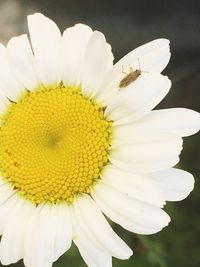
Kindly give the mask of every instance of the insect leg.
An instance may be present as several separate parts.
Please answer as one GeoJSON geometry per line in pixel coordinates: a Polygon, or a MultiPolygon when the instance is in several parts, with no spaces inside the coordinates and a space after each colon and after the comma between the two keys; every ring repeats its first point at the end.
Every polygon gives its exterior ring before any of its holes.
{"type": "Polygon", "coordinates": [[[141,63],[139,57],[138,60],[139,70],[143,73],[144,72],[145,73],[149,73],[149,71],[141,70],[141,63]]]}
{"type": "Polygon", "coordinates": [[[124,70],[123,64],[122,67],[122,73],[127,75],[128,73],[127,74],[124,70]]]}

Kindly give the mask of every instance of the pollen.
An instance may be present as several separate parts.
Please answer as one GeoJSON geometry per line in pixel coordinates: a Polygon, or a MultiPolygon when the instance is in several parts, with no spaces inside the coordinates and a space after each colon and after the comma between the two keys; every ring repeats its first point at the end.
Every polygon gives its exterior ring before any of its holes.
{"type": "Polygon", "coordinates": [[[83,96],[79,87],[65,87],[61,85],[51,89],[40,88],[32,92],[25,92],[16,103],[10,103],[8,109],[1,117],[0,140],[0,169],[2,177],[13,186],[14,189],[22,196],[37,204],[45,202],[57,203],[61,201],[73,202],[74,198],[83,193],[89,193],[92,187],[100,178],[100,174],[103,167],[109,163],[108,157],[112,127],[112,122],[106,120],[103,107],[97,103],[83,96]]]}

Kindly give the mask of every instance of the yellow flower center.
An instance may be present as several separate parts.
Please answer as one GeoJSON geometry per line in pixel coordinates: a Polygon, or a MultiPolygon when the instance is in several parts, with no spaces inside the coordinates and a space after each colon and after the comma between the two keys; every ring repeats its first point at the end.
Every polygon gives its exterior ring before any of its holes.
{"type": "Polygon", "coordinates": [[[56,203],[60,201],[72,202],[74,197],[82,193],[89,193],[91,187],[100,177],[100,173],[104,165],[108,164],[108,153],[112,123],[105,119],[103,107],[94,102],[82,96],[80,88],[74,87],[65,88],[61,85],[57,87],[50,89],[41,88],[34,91],[24,93],[17,103],[12,103],[2,118],[0,133],[0,168],[2,177],[11,183],[18,192],[29,199],[38,204],[46,201],[56,203]]]}

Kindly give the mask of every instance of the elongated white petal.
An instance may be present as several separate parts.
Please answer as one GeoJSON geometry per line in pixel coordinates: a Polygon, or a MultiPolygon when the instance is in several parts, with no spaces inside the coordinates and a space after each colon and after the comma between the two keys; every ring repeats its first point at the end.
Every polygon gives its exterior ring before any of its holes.
{"type": "Polygon", "coordinates": [[[37,221],[35,225],[33,234],[31,247],[28,248],[31,249],[30,267],[51,267],[54,260],[54,258],[58,256],[58,250],[56,254],[55,255],[54,249],[55,251],[54,243],[57,230],[57,224],[56,208],[52,205],[45,204],[41,210],[37,217],[37,221]]]}
{"type": "Polygon", "coordinates": [[[154,180],[144,176],[130,173],[128,172],[122,171],[114,166],[110,165],[106,167],[105,166],[101,175],[103,182],[111,186],[117,190],[132,197],[142,201],[162,208],[165,203],[164,195],[163,194],[159,187],[154,180]]]}
{"type": "Polygon", "coordinates": [[[88,42],[85,52],[84,59],[82,67],[82,86],[83,94],[90,97],[95,95],[99,88],[105,75],[112,66],[113,62],[113,57],[110,46],[107,44],[105,38],[103,34],[97,31],[95,31],[91,36],[88,42]]]}
{"type": "Polygon", "coordinates": [[[139,119],[145,115],[150,111],[165,97],[169,90],[171,86],[171,81],[166,77],[159,74],[145,74],[144,76],[140,77],[126,88],[124,90],[120,90],[115,96],[109,100],[109,104],[106,109],[105,113],[108,119],[114,121],[115,125],[118,125],[131,122],[139,119]]]}
{"type": "Polygon", "coordinates": [[[108,251],[109,254],[113,256],[121,259],[125,259],[129,258],[132,254],[131,250],[114,232],[102,214],[99,208],[89,196],[85,195],[84,196],[84,197],[77,199],[77,203],[74,205],[77,205],[78,212],[81,216],[80,221],[82,217],[82,225],[91,232],[91,236],[93,236],[93,238],[98,246],[102,249],[108,251]]]}
{"type": "Polygon", "coordinates": [[[57,228],[56,227],[56,223],[57,219],[55,206],[46,204],[42,207],[36,207],[42,209],[35,213],[31,219],[30,217],[30,224],[27,230],[28,231],[30,230],[32,234],[28,237],[28,241],[25,242],[25,246],[29,244],[28,248],[25,247],[25,265],[33,267],[51,267],[54,260],[55,255],[54,246],[55,237],[57,228]]]}
{"type": "Polygon", "coordinates": [[[26,266],[30,266],[32,267],[32,254],[33,240],[36,228],[37,228],[37,221],[38,221],[44,204],[40,204],[39,206],[35,207],[30,217],[30,219],[27,225],[27,227],[25,231],[24,249],[24,265],[26,266]]]}
{"type": "Polygon", "coordinates": [[[71,233],[72,235],[71,226],[71,222],[69,216],[69,212],[67,206],[58,205],[50,205],[46,204],[43,206],[38,206],[35,212],[30,220],[29,229],[27,229],[27,240],[25,244],[25,265],[29,265],[33,267],[48,267],[52,266],[52,263],[60,257],[71,245],[71,233]]]}
{"type": "Polygon", "coordinates": [[[112,257],[107,253],[101,250],[90,244],[90,243],[85,236],[83,237],[81,233],[80,235],[81,237],[74,240],[74,242],[78,248],[81,255],[87,265],[87,266],[94,267],[99,267],[103,266],[108,267],[112,267],[112,257]]]}
{"type": "Polygon", "coordinates": [[[1,43],[0,46],[0,87],[1,93],[0,91],[0,96],[3,96],[4,100],[8,98],[13,101],[16,101],[20,95],[23,89],[23,85],[18,82],[14,76],[13,72],[11,71],[11,67],[9,63],[6,51],[6,49],[1,43]]]}
{"type": "MultiPolygon", "coordinates": [[[[11,93],[9,92],[7,95],[6,91],[7,91],[5,85],[1,84],[1,81],[0,83],[0,112],[3,114],[6,110],[8,106],[10,103],[8,97],[6,96],[11,93]]],[[[13,97],[13,94],[12,95],[13,97]]],[[[15,98],[16,100],[16,97],[15,98]]]]}
{"type": "Polygon", "coordinates": [[[179,169],[173,168],[167,170],[150,174],[148,175],[157,182],[161,188],[163,192],[164,196],[167,201],[179,201],[185,199],[193,189],[194,187],[194,178],[191,173],[179,169]]]}
{"type": "Polygon", "coordinates": [[[8,43],[7,47],[7,51],[9,59],[10,64],[13,72],[18,80],[23,84],[25,88],[30,89],[28,90],[36,89],[39,85],[36,74],[35,65],[35,64],[30,44],[26,35],[25,34],[20,36],[12,38],[8,43]]]}
{"type": "Polygon", "coordinates": [[[171,133],[179,135],[183,137],[191,135],[199,131],[200,127],[200,113],[194,111],[189,109],[181,108],[174,108],[172,109],[154,110],[140,120],[135,122],[130,125],[125,125],[119,126],[116,130],[116,134],[121,137],[129,139],[133,138],[135,134],[139,134],[145,132],[151,133],[156,132],[171,133]]]}
{"type": "Polygon", "coordinates": [[[75,85],[79,85],[80,83],[81,73],[84,55],[87,44],[90,37],[92,33],[92,29],[86,25],[82,24],[77,24],[73,27],[71,27],[66,29],[63,34],[62,47],[62,63],[61,67],[62,79],[64,83],[66,86],[75,85]]]}
{"type": "Polygon", "coordinates": [[[141,69],[141,71],[158,72],[162,72],[169,62],[170,56],[169,40],[165,39],[156,39],[137,48],[129,53],[119,61],[114,65],[115,70],[120,69],[120,71],[123,65],[125,67],[130,65],[134,68],[141,69]]]}
{"type": "Polygon", "coordinates": [[[2,177],[0,175],[0,187],[6,183],[2,177]]]}
{"type": "Polygon", "coordinates": [[[13,191],[12,195],[9,196],[0,206],[0,234],[2,234],[7,223],[7,219],[9,215],[10,216],[13,210],[13,207],[14,209],[19,198],[19,196],[13,191]]]}
{"type": "Polygon", "coordinates": [[[119,83],[125,76],[124,72],[129,73],[131,67],[134,70],[139,69],[143,73],[150,73],[156,72],[160,73],[165,68],[169,61],[170,57],[169,44],[169,40],[165,39],[158,39],[143,45],[137,48],[129,53],[114,65],[113,69],[109,72],[105,79],[100,92],[99,91],[98,99],[102,102],[109,103],[110,98],[118,91],[119,87],[119,83]]]}
{"type": "Polygon", "coordinates": [[[112,220],[119,224],[123,227],[130,231],[143,234],[150,234],[155,233],[159,231],[169,223],[170,219],[169,217],[162,209],[135,199],[125,194],[118,191],[112,187],[100,181],[94,188],[92,192],[92,195],[94,199],[98,204],[104,213],[112,220]]]}
{"type": "Polygon", "coordinates": [[[4,92],[4,86],[2,90],[2,88],[1,84],[0,86],[0,112],[3,114],[6,110],[9,104],[9,100],[5,97],[5,94],[2,95],[3,90],[4,92]]]}
{"type": "Polygon", "coordinates": [[[69,207],[65,204],[59,204],[55,206],[56,212],[57,221],[56,228],[56,232],[54,246],[54,262],[71,247],[72,239],[72,229],[71,220],[69,212],[69,207]]]}
{"type": "Polygon", "coordinates": [[[59,70],[60,72],[61,50],[61,35],[60,31],[55,23],[51,20],[40,13],[36,13],[36,14],[28,16],[28,24],[31,40],[32,46],[36,61],[38,74],[41,82],[47,86],[53,86],[57,84],[60,80],[60,75],[59,70]]]}
{"type": "Polygon", "coordinates": [[[24,241],[25,231],[28,221],[33,210],[33,204],[30,202],[19,198],[18,203],[16,204],[14,209],[13,209],[11,214],[7,219],[3,233],[0,245],[0,259],[2,263],[2,264],[6,265],[14,263],[20,260],[24,255],[24,241]]]}
{"type": "Polygon", "coordinates": [[[145,173],[157,171],[167,169],[173,166],[178,163],[179,159],[179,155],[181,151],[182,147],[182,139],[176,136],[168,134],[158,134],[148,135],[144,134],[140,136],[136,136],[136,138],[134,141],[130,140],[126,140],[125,144],[117,144],[118,139],[115,146],[114,143],[109,156],[110,161],[117,167],[121,169],[126,171],[130,171],[134,173],[145,173]]]}
{"type": "MultiPolygon", "coordinates": [[[[98,241],[87,226],[84,220],[83,219],[82,215],[80,212],[79,207],[76,202],[71,208],[71,216],[73,220],[73,236],[74,236],[73,240],[77,238],[79,238],[80,234],[78,230],[79,228],[83,235],[87,237],[89,243],[93,245],[95,247],[100,250],[102,250],[102,246],[100,245],[98,241]]],[[[109,254],[108,251],[107,254],[109,254]]],[[[82,238],[82,235],[81,236],[82,238]]]]}
{"type": "Polygon", "coordinates": [[[86,235],[92,244],[99,249],[104,251],[111,255],[121,259],[125,259],[131,257],[132,253],[131,249],[115,234],[102,214],[99,208],[95,204],[89,196],[85,195],[74,204],[74,209],[76,218],[79,223],[79,226],[86,235]],[[97,223],[93,224],[94,216],[97,223]]]}
{"type": "Polygon", "coordinates": [[[72,208],[71,211],[71,215],[73,223],[74,241],[74,242],[78,248],[81,255],[88,266],[95,267],[99,267],[103,266],[110,267],[112,266],[112,256],[106,251],[101,249],[94,241],[94,239],[92,235],[90,235],[90,231],[83,226],[82,222],[78,219],[82,216],[76,212],[76,208],[72,208]]]}
{"type": "Polygon", "coordinates": [[[0,205],[1,205],[10,197],[15,193],[13,189],[12,190],[12,186],[8,183],[3,183],[0,187],[0,205]]]}

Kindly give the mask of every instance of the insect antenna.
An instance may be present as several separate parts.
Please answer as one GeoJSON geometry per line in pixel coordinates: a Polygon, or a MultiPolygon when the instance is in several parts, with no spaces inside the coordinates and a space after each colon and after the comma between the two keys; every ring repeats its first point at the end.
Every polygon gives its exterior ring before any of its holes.
{"type": "Polygon", "coordinates": [[[140,59],[138,57],[138,61],[139,69],[140,71],[141,69],[140,59]]]}
{"type": "Polygon", "coordinates": [[[141,69],[141,62],[139,58],[138,59],[139,71],[140,69],[141,73],[149,73],[149,71],[146,71],[141,69]]]}

